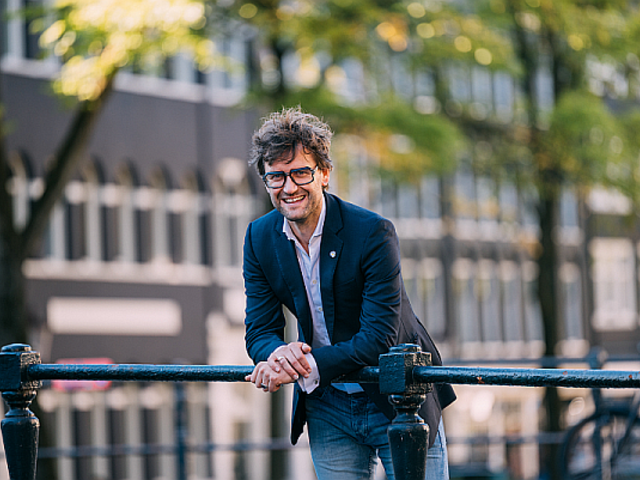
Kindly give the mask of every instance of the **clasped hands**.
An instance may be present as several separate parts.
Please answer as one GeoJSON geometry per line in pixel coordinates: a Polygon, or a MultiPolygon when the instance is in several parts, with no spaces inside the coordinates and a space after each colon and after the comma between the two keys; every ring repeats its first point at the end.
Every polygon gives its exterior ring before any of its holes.
{"type": "Polygon", "coordinates": [[[253,383],[256,387],[261,389],[266,392],[276,392],[283,384],[292,383],[298,380],[300,376],[308,377],[311,372],[311,368],[304,354],[311,352],[311,347],[305,343],[301,342],[293,342],[286,345],[282,345],[272,352],[266,361],[259,362],[255,367],[251,375],[245,377],[245,381],[253,383]]]}

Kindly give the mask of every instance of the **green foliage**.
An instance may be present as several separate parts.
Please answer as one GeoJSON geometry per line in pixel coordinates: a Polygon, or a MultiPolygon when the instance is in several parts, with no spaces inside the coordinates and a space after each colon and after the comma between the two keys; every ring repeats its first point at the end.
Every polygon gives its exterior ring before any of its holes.
{"type": "MultiPolygon", "coordinates": [[[[167,58],[178,53],[188,53],[203,69],[212,66],[214,59],[215,47],[212,41],[199,35],[206,25],[205,6],[202,0],[57,0],[52,7],[55,20],[41,33],[39,45],[61,60],[62,66],[58,77],[54,83],[54,89],[60,94],[77,98],[81,101],[95,101],[102,95],[111,79],[120,68],[139,62],[159,65],[167,58]]],[[[33,21],[45,26],[46,18],[33,21]]]]}
{"type": "Polygon", "coordinates": [[[303,110],[310,111],[324,118],[337,133],[357,135],[363,139],[369,155],[383,171],[386,176],[391,175],[402,181],[418,182],[425,172],[440,172],[451,171],[455,166],[459,151],[463,148],[464,138],[455,124],[442,115],[424,115],[417,112],[410,104],[395,96],[389,96],[374,104],[364,104],[357,106],[347,106],[339,102],[333,93],[324,88],[298,90],[287,95],[283,106],[301,106],[303,110]]]}
{"type": "Polygon", "coordinates": [[[624,137],[614,116],[601,99],[591,94],[579,91],[564,94],[558,101],[551,117],[550,127],[543,140],[543,148],[538,158],[541,163],[537,166],[541,170],[553,170],[559,173],[564,180],[574,184],[587,185],[597,182],[616,180],[607,174],[612,170],[607,166],[611,163],[621,163],[625,147],[624,137]]]}

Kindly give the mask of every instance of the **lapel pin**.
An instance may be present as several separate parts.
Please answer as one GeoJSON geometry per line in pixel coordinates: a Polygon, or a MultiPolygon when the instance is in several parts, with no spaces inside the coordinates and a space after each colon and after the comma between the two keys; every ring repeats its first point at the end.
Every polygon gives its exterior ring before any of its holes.
{"type": "Polygon", "coordinates": [[[331,251],[329,254],[331,258],[335,258],[336,256],[336,251],[331,251]]]}

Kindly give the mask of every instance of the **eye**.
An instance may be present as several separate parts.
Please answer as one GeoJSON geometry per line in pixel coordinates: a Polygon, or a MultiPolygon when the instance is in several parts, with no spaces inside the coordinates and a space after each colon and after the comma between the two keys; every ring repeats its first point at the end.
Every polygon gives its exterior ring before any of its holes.
{"type": "Polygon", "coordinates": [[[284,178],[284,175],[285,174],[276,172],[277,173],[271,173],[267,174],[268,178],[272,180],[272,181],[276,181],[280,180],[284,178]]]}

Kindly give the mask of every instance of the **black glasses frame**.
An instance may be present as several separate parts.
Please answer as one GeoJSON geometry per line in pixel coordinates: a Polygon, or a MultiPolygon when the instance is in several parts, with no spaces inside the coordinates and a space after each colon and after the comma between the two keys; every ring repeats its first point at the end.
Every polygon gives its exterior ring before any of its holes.
{"type": "Polygon", "coordinates": [[[315,173],[319,167],[317,165],[315,168],[305,167],[290,170],[289,172],[279,171],[270,172],[266,173],[261,177],[267,188],[275,189],[284,187],[286,182],[286,178],[289,177],[293,182],[295,184],[299,186],[306,185],[312,183],[315,179],[315,173]],[[311,173],[311,179],[308,181],[300,183],[296,181],[292,174],[299,172],[305,172],[308,171],[311,173]],[[269,177],[274,175],[283,175],[284,177],[282,185],[278,186],[273,186],[269,185],[269,177]]]}

